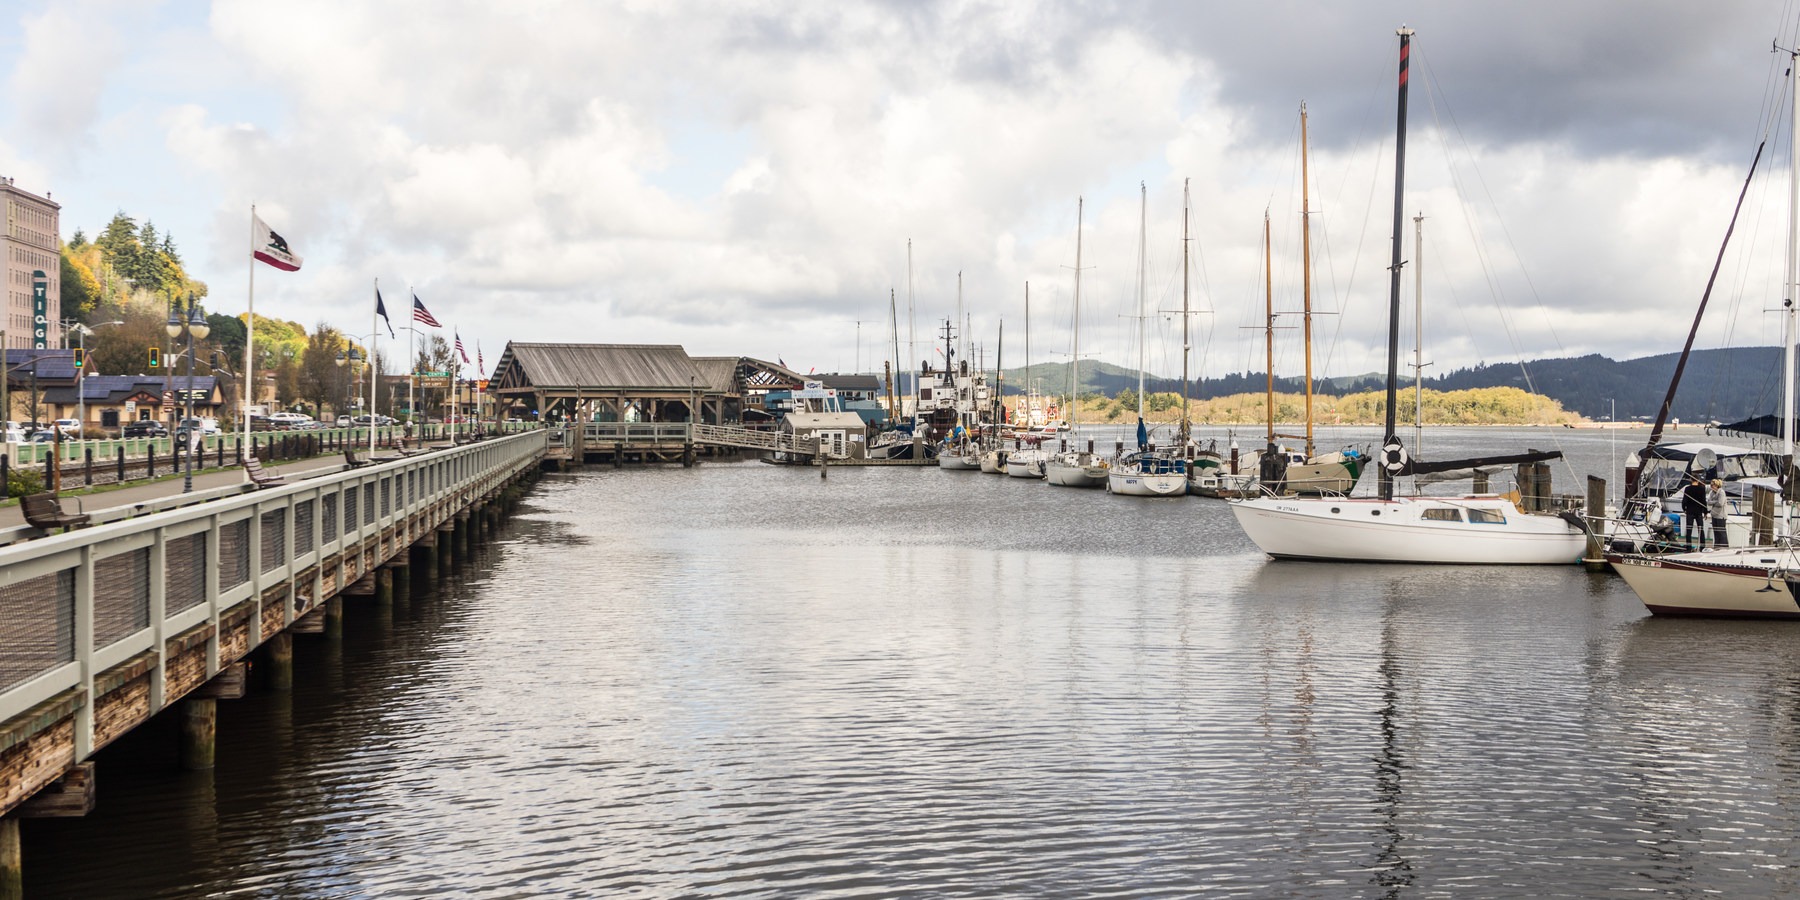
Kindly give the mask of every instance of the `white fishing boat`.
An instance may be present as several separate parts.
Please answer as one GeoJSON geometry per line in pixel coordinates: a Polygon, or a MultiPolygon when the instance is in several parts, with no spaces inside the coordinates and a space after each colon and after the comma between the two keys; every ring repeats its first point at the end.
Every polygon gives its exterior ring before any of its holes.
{"type": "Polygon", "coordinates": [[[1231,502],[1231,509],[1243,530],[1264,552],[1276,558],[1382,562],[1485,564],[1572,564],[1582,559],[1587,535],[1578,518],[1527,514],[1507,499],[1492,495],[1458,497],[1395,497],[1394,477],[1408,475],[1442,475],[1485,465],[1494,466],[1556,458],[1559,452],[1428,463],[1410,460],[1396,433],[1396,398],[1399,318],[1408,58],[1412,31],[1401,27],[1395,191],[1390,292],[1389,366],[1386,375],[1386,424],[1378,498],[1307,496],[1271,496],[1231,502]]]}
{"type": "MultiPolygon", "coordinates": [[[[1078,420],[1079,407],[1078,400],[1070,403],[1071,433],[1077,444],[1076,449],[1064,449],[1048,457],[1044,463],[1044,478],[1050,485],[1083,488],[1098,488],[1107,485],[1108,462],[1094,453],[1091,440],[1083,450],[1080,443],[1078,420]]],[[[1078,212],[1073,312],[1073,323],[1070,376],[1070,398],[1080,397],[1080,286],[1081,264],[1081,222],[1082,200],[1078,197],[1078,212]]]]}

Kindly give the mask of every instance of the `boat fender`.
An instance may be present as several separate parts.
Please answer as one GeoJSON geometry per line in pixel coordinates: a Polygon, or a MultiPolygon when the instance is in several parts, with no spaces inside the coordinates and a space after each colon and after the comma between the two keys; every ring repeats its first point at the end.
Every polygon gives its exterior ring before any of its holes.
{"type": "Polygon", "coordinates": [[[1384,445],[1382,449],[1382,466],[1391,474],[1398,474],[1406,468],[1408,461],[1408,455],[1403,445],[1396,439],[1384,445]]]}

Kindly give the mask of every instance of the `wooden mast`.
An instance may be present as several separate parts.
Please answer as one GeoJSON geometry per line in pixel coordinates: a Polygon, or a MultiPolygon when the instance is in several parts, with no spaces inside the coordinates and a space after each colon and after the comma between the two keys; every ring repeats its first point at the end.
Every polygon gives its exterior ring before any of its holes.
{"type": "Polygon", "coordinates": [[[1304,101],[1300,109],[1302,142],[1301,149],[1303,210],[1302,208],[1303,266],[1303,321],[1305,362],[1305,451],[1307,459],[1311,460],[1315,454],[1313,401],[1314,389],[1313,367],[1310,243],[1310,217],[1308,183],[1307,124],[1307,111],[1304,101]]]}

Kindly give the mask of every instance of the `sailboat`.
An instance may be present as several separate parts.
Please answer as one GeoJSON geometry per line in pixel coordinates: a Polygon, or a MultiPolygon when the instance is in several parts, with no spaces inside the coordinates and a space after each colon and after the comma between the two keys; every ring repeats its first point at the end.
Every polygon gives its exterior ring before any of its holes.
{"type": "MultiPolygon", "coordinates": [[[[1028,433],[1024,439],[1015,439],[1015,446],[1007,452],[1003,467],[1004,473],[1010,477],[1040,479],[1044,477],[1047,454],[1039,445],[1040,437],[1028,433]]],[[[1031,414],[1037,410],[1037,397],[1035,393],[1035,383],[1031,375],[1029,282],[1025,286],[1025,357],[1026,395],[1016,408],[1021,412],[1015,418],[1015,423],[1029,421],[1031,414]]]]}
{"type": "Polygon", "coordinates": [[[1353,489],[1366,461],[1365,455],[1353,449],[1316,456],[1313,407],[1314,402],[1312,281],[1311,277],[1307,110],[1302,102],[1300,113],[1302,215],[1302,270],[1304,371],[1304,435],[1282,435],[1275,431],[1273,396],[1273,311],[1269,311],[1267,348],[1271,390],[1269,396],[1267,443],[1263,457],[1272,463],[1263,487],[1278,493],[1307,494],[1347,494],[1353,489]],[[1299,463],[1291,465],[1289,453],[1277,444],[1277,438],[1304,437],[1304,453],[1299,463]]]}
{"type": "MultiPolygon", "coordinates": [[[[1090,439],[1086,449],[1062,450],[1046,460],[1044,467],[1045,478],[1051,485],[1085,488],[1097,488],[1107,484],[1108,462],[1095,454],[1090,439]]],[[[1079,444],[1081,440],[1078,421],[1080,388],[1079,361],[1082,200],[1078,197],[1078,211],[1074,298],[1074,322],[1072,340],[1069,418],[1071,429],[1070,437],[1079,444]]]]}
{"type": "Polygon", "coordinates": [[[1561,517],[1526,514],[1506,498],[1493,495],[1450,497],[1395,497],[1395,477],[1446,473],[1485,466],[1559,458],[1556,452],[1427,463],[1410,459],[1396,432],[1396,411],[1408,67],[1412,29],[1402,27],[1396,32],[1400,38],[1396,151],[1385,428],[1377,497],[1273,496],[1231,501],[1232,512],[1249,538],[1271,557],[1351,561],[1484,564],[1570,564],[1581,560],[1586,544],[1586,529],[1561,517]]]}
{"type": "MultiPolygon", "coordinates": [[[[1660,555],[1609,552],[1607,558],[1652,614],[1800,619],[1800,585],[1793,576],[1800,571],[1800,546],[1789,529],[1791,505],[1778,499],[1782,520],[1773,544],[1660,555]]],[[[1800,155],[1790,153],[1789,230],[1783,318],[1784,371],[1782,413],[1773,424],[1779,427],[1783,457],[1794,453],[1796,304],[1791,299],[1800,296],[1800,155]]],[[[1800,98],[1792,93],[1800,84],[1800,52],[1790,52],[1789,91],[1794,106],[1790,113],[1800,113],[1800,98]]],[[[1675,456],[1654,444],[1664,416],[1659,414],[1658,425],[1644,454],[1648,457],[1675,456]]],[[[1725,473],[1711,448],[1702,448],[1706,467],[1725,473]]],[[[1790,116],[1790,141],[1800,141],[1800,124],[1790,116]]],[[[1675,392],[1673,384],[1663,406],[1665,414],[1675,392]]],[[[1680,465],[1691,469],[1698,451],[1680,465]]],[[[1795,478],[1791,469],[1785,477],[1795,478]]]]}
{"type": "MultiPolygon", "coordinates": [[[[1144,393],[1144,314],[1147,194],[1141,185],[1141,214],[1138,287],[1139,295],[1139,366],[1137,450],[1114,460],[1109,470],[1107,488],[1113,494],[1156,497],[1183,496],[1188,493],[1188,464],[1180,455],[1161,452],[1151,443],[1143,417],[1144,393]]],[[[1184,181],[1183,230],[1183,321],[1184,333],[1183,354],[1183,408],[1180,437],[1185,445],[1188,430],[1186,401],[1188,344],[1185,338],[1188,298],[1187,264],[1188,228],[1188,200],[1187,187],[1184,181]]]]}

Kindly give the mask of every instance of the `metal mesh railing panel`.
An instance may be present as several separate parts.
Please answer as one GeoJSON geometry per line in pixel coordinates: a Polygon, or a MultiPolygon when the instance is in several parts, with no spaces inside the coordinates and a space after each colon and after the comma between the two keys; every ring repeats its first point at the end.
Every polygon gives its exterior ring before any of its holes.
{"type": "Polygon", "coordinates": [[[356,530],[358,522],[358,497],[359,489],[354,486],[343,492],[344,513],[343,522],[343,530],[346,535],[356,530]]]}
{"type": "Polygon", "coordinates": [[[387,478],[382,480],[381,487],[380,502],[381,516],[385,518],[391,515],[392,509],[391,503],[394,478],[387,478]]]}
{"type": "Polygon", "coordinates": [[[144,548],[96,560],[94,566],[94,640],[96,648],[102,648],[149,626],[150,566],[150,549],[144,548]]]}
{"type": "Polygon", "coordinates": [[[206,541],[207,533],[202,532],[167,541],[165,545],[165,612],[171,614],[188,609],[205,601],[206,541]]]}
{"type": "Polygon", "coordinates": [[[320,534],[328,541],[334,538],[338,533],[338,519],[339,498],[338,493],[334,492],[326,495],[322,498],[320,534]]]}
{"type": "Polygon", "coordinates": [[[314,531],[315,501],[307,500],[295,504],[294,525],[294,552],[296,556],[310,553],[315,547],[314,531]]]}
{"type": "Polygon", "coordinates": [[[364,508],[364,525],[372,525],[376,520],[376,501],[375,496],[376,488],[375,484],[366,484],[364,488],[363,504],[364,508]]]}
{"type": "Polygon", "coordinates": [[[74,570],[68,569],[0,587],[0,690],[7,689],[58,665],[74,661],[74,570]]]}
{"type": "Polygon", "coordinates": [[[246,582],[249,578],[249,520],[241,520],[220,527],[220,591],[229,590],[246,582]]]}
{"type": "Polygon", "coordinates": [[[261,571],[267,572],[286,563],[287,542],[285,510],[277,509],[262,513],[260,517],[261,549],[261,571]]]}

